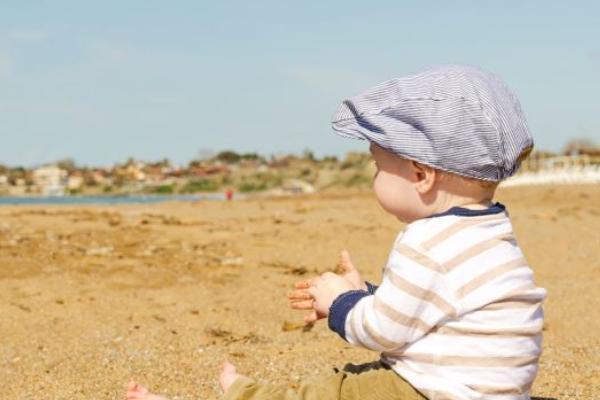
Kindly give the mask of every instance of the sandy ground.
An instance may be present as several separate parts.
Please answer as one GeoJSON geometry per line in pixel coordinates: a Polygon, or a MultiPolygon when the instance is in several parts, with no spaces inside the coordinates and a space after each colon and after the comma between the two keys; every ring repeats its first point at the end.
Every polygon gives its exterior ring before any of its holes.
{"type": "MultiPolygon", "coordinates": [[[[379,209],[371,194],[358,193],[283,199],[102,207],[0,207],[0,399],[122,399],[125,384],[131,377],[175,399],[215,399],[219,395],[216,379],[219,364],[227,358],[239,366],[240,371],[261,379],[296,384],[300,379],[351,361],[356,363],[374,359],[376,354],[352,348],[321,324],[310,330],[301,329],[301,313],[289,309],[284,295],[295,281],[334,268],[340,250],[347,247],[365,277],[376,282],[393,240],[402,225],[379,209]]],[[[519,241],[537,276],[537,283],[549,290],[541,370],[533,390],[535,396],[559,399],[575,398],[586,399],[600,398],[600,186],[502,189],[498,198],[509,206],[519,241]]]]}

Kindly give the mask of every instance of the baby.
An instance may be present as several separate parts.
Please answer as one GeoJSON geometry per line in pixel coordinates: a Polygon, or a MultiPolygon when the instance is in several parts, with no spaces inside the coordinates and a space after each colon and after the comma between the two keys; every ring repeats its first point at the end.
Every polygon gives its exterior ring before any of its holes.
{"type": "MultiPolygon", "coordinates": [[[[309,311],[304,320],[310,324],[327,317],[329,328],[350,344],[376,351],[380,354],[379,361],[361,365],[347,364],[343,370],[307,381],[294,390],[284,385],[262,384],[237,373],[231,364],[225,363],[219,380],[226,399],[312,399],[427,399],[432,400],[527,399],[537,371],[541,347],[545,290],[535,286],[532,272],[517,243],[504,205],[493,201],[497,183],[514,174],[533,146],[518,100],[500,79],[476,68],[451,65],[437,67],[417,74],[385,82],[357,96],[344,101],[334,117],[333,128],[341,136],[368,140],[377,169],[373,185],[375,195],[384,210],[407,224],[394,242],[379,286],[362,281],[347,252],[342,252],[343,274],[328,273],[297,284],[289,296],[293,308],[309,311]]],[[[127,399],[165,399],[132,382],[128,388],[127,399]]]]}

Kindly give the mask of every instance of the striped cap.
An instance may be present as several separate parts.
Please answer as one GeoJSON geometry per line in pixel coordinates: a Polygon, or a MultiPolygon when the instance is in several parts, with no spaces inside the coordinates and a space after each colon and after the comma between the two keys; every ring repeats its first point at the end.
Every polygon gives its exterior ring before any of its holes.
{"type": "Polygon", "coordinates": [[[518,100],[503,81],[496,76],[473,67],[454,65],[442,65],[416,74],[387,81],[343,102],[333,117],[332,124],[334,131],[341,136],[370,141],[400,156],[446,171],[469,177],[491,181],[499,181],[514,174],[534,145],[518,100]]]}

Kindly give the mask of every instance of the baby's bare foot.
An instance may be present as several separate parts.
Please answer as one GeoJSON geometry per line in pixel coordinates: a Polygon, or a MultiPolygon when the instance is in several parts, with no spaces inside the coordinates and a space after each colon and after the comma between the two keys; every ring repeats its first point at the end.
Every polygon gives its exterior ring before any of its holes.
{"type": "Polygon", "coordinates": [[[150,393],[148,389],[134,382],[130,382],[127,387],[127,400],[168,400],[167,398],[162,396],[150,393]]]}
{"type": "Polygon", "coordinates": [[[221,372],[219,378],[219,382],[224,394],[225,394],[236,379],[243,376],[237,373],[235,366],[227,361],[223,363],[221,372]]]}

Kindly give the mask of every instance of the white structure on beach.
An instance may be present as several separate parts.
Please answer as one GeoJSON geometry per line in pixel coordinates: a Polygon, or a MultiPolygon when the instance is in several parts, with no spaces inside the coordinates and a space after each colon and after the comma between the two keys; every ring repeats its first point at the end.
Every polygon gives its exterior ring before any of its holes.
{"type": "Polygon", "coordinates": [[[296,179],[287,179],[281,187],[284,191],[290,194],[309,194],[315,192],[314,186],[307,182],[302,180],[296,179]]]}
{"type": "Polygon", "coordinates": [[[548,158],[540,161],[541,164],[537,170],[522,172],[508,179],[501,184],[505,187],[511,186],[530,185],[563,184],[600,184],[600,164],[592,163],[591,158],[585,155],[579,156],[561,156],[548,158]]]}
{"type": "Polygon", "coordinates": [[[33,182],[35,187],[38,192],[45,196],[57,196],[64,195],[67,176],[67,171],[64,170],[55,165],[50,165],[35,169],[33,172],[33,182]]]}

